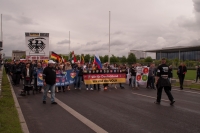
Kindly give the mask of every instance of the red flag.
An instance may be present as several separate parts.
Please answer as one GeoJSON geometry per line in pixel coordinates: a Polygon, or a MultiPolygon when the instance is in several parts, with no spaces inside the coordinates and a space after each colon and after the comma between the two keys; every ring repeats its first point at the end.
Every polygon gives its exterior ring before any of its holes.
{"type": "Polygon", "coordinates": [[[76,57],[74,53],[74,51],[72,51],[72,63],[73,63],[77,62],[76,57]]]}

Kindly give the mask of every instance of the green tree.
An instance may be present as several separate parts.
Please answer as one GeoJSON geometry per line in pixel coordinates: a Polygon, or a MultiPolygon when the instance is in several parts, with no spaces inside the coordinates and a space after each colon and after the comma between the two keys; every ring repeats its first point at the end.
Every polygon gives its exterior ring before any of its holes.
{"type": "Polygon", "coordinates": [[[84,57],[85,62],[88,63],[91,57],[89,54],[86,54],[84,57]]]}
{"type": "Polygon", "coordinates": [[[132,53],[131,52],[128,56],[127,60],[128,64],[136,63],[136,58],[134,54],[132,53]]]}
{"type": "Polygon", "coordinates": [[[178,67],[179,63],[179,59],[177,58],[176,57],[173,61],[175,66],[178,67]]]}
{"type": "Polygon", "coordinates": [[[80,62],[80,55],[75,55],[78,62],[78,59],[80,62]]]}
{"type": "Polygon", "coordinates": [[[61,55],[63,58],[64,59],[67,61],[68,61],[68,56],[62,55],[61,55]]]}
{"type": "Polygon", "coordinates": [[[111,64],[116,63],[120,62],[119,61],[117,57],[113,55],[110,57],[110,62],[111,64]]]}
{"type": "Polygon", "coordinates": [[[121,60],[120,58],[120,63],[124,63],[123,64],[127,62],[127,58],[124,56],[122,56],[121,60]]]}
{"type": "Polygon", "coordinates": [[[99,56],[101,63],[104,63],[104,57],[103,56],[99,56]]]}
{"type": "Polygon", "coordinates": [[[103,63],[108,62],[108,55],[105,55],[103,61],[103,63]]]}
{"type": "Polygon", "coordinates": [[[150,63],[154,60],[149,56],[145,58],[145,62],[148,63],[150,63]]]}
{"type": "Polygon", "coordinates": [[[20,58],[25,59],[26,59],[26,55],[24,55],[20,58]]]}

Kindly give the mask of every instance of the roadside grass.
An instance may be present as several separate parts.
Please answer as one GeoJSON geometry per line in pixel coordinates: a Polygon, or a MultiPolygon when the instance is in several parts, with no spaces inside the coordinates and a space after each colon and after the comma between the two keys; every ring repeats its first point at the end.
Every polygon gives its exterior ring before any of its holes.
{"type": "MultiPolygon", "coordinates": [[[[183,89],[185,87],[186,88],[190,88],[199,89],[200,91],[200,84],[196,84],[192,83],[191,85],[183,86],[183,89]]],[[[179,82],[174,83],[176,84],[171,84],[177,87],[181,86],[180,85],[179,82]]]]}
{"type": "MultiPolygon", "coordinates": [[[[185,76],[185,80],[195,80],[196,78],[196,70],[187,70],[187,72],[185,76]]],[[[173,78],[174,78],[178,79],[177,70],[173,70],[173,78]]]]}
{"type": "Polygon", "coordinates": [[[22,131],[18,115],[17,110],[15,106],[14,100],[12,95],[10,85],[7,76],[5,72],[5,70],[3,70],[2,85],[2,94],[0,98],[0,133],[22,133],[22,131]]]}

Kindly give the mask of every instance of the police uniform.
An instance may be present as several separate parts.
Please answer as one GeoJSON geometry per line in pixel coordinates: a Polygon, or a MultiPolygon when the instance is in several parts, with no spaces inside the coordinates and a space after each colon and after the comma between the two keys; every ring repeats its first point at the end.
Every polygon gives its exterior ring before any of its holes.
{"type": "MultiPolygon", "coordinates": [[[[168,65],[167,65],[164,63],[160,65],[157,69],[157,75],[159,78],[156,85],[157,87],[157,99],[155,103],[158,104],[159,104],[161,100],[162,93],[163,87],[165,91],[165,93],[166,93],[168,97],[171,102],[170,105],[173,105],[174,103],[175,102],[173,97],[171,93],[171,85],[169,79],[168,80],[169,69],[168,65]]],[[[164,60],[165,60],[165,58],[161,59],[164,60]]]]}

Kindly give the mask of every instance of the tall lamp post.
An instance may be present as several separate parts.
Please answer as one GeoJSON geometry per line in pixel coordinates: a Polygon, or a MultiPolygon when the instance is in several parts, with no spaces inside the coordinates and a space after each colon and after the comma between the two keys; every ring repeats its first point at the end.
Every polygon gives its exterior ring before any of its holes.
{"type": "Polygon", "coordinates": [[[109,10],[109,49],[108,62],[110,65],[110,14],[111,12],[109,10]]]}
{"type": "Polygon", "coordinates": [[[69,33],[69,58],[68,61],[70,58],[70,30],[69,33]]]}

